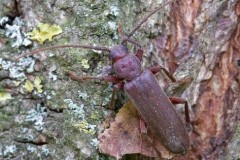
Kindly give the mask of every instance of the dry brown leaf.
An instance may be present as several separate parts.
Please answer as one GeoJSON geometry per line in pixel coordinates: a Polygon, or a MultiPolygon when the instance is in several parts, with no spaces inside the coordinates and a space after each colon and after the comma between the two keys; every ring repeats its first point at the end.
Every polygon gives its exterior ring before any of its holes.
{"type": "Polygon", "coordinates": [[[110,128],[106,130],[98,136],[100,141],[99,148],[100,152],[107,154],[119,159],[124,155],[129,154],[135,154],[139,153],[146,156],[151,157],[158,157],[160,156],[164,158],[171,158],[175,155],[172,154],[153,137],[148,131],[147,135],[143,133],[141,133],[140,128],[140,117],[137,112],[132,103],[128,102],[120,109],[116,116],[115,121],[110,124],[110,128]]]}

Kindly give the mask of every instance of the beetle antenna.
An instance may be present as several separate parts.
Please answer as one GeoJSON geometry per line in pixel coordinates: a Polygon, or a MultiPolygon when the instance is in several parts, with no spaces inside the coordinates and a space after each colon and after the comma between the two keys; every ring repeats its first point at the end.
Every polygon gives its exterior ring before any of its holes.
{"type": "MultiPolygon", "coordinates": [[[[69,47],[73,48],[77,48],[92,49],[97,50],[110,52],[110,49],[106,47],[102,47],[87,45],[54,45],[56,46],[52,46],[39,49],[31,51],[31,52],[21,55],[16,58],[16,62],[17,61],[21,58],[29,55],[33,55],[40,52],[47,50],[49,50],[59,48],[69,48],[69,47]]],[[[167,5],[175,1],[176,0],[171,0],[167,2],[158,7],[147,15],[146,17],[130,31],[128,35],[125,35],[126,37],[122,39],[121,45],[122,44],[127,41],[134,44],[138,46],[141,46],[133,40],[130,39],[131,36],[140,28],[143,23],[147,21],[148,18],[167,5]]]]}
{"type": "MultiPolygon", "coordinates": [[[[147,21],[149,17],[156,13],[156,12],[164,7],[169,4],[175,1],[176,0],[171,0],[167,2],[158,7],[147,15],[146,17],[141,20],[139,24],[138,24],[131,30],[127,36],[127,38],[129,38],[140,28],[143,23],[147,21]]],[[[123,41],[126,41],[126,39],[124,40],[123,38],[122,42],[123,44],[124,42],[123,41]]]]}
{"type": "Polygon", "coordinates": [[[97,50],[110,52],[110,49],[106,47],[93,46],[89,45],[54,45],[56,46],[52,46],[39,49],[31,51],[31,52],[24,54],[21,55],[16,58],[16,62],[17,61],[21,58],[26,56],[33,55],[40,52],[53,49],[60,48],[69,48],[69,47],[73,48],[77,48],[92,49],[97,50]]]}
{"type": "Polygon", "coordinates": [[[118,31],[120,35],[121,39],[121,44],[125,44],[126,40],[127,41],[141,48],[141,45],[134,40],[127,37],[125,33],[123,31],[121,23],[118,27],[118,31]]]}

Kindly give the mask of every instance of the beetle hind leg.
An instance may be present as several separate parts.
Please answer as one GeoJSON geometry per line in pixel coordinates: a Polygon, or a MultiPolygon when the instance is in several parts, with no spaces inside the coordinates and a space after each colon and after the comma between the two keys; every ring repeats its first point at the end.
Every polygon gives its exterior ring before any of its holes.
{"type": "Polygon", "coordinates": [[[187,123],[191,123],[190,122],[189,110],[188,103],[185,99],[177,97],[169,97],[170,101],[174,104],[184,104],[185,106],[185,119],[187,123]]]}

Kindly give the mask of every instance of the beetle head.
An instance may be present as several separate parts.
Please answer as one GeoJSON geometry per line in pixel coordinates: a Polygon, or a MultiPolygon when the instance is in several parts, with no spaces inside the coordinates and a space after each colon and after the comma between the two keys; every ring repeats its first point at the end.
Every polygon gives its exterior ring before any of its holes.
{"type": "Polygon", "coordinates": [[[127,55],[129,53],[127,47],[123,45],[116,45],[118,46],[114,46],[113,49],[112,47],[110,51],[109,58],[112,62],[113,60],[113,63],[120,59],[121,59],[127,55]]]}

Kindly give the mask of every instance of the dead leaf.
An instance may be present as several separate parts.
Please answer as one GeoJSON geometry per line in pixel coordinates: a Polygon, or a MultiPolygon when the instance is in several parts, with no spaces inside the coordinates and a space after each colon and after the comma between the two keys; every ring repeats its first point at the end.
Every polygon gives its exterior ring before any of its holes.
{"type": "Polygon", "coordinates": [[[135,108],[131,102],[128,102],[120,109],[115,118],[115,121],[110,124],[110,128],[105,130],[104,132],[99,135],[99,142],[100,140],[99,149],[101,153],[107,154],[119,159],[124,155],[129,154],[135,154],[139,153],[146,156],[151,157],[159,157],[159,154],[163,158],[172,158],[174,155],[169,152],[165,147],[161,145],[161,143],[156,140],[152,134],[148,131],[147,135],[140,132],[140,117],[137,112],[135,108]]]}

